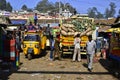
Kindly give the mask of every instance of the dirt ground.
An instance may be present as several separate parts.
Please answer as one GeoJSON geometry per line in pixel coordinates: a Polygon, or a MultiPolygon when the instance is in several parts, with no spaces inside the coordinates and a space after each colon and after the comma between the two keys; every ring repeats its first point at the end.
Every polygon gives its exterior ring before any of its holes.
{"type": "MultiPolygon", "coordinates": [[[[109,62],[108,60],[104,60],[102,59],[98,61],[94,61],[93,65],[93,69],[92,72],[90,72],[88,71],[86,65],[87,67],[87,62],[85,57],[83,55],[82,58],[82,62],[72,62],[71,63],[72,59],[68,57],[66,57],[61,60],[60,61],[56,59],[55,61],[50,61],[49,58],[49,51],[46,52],[48,53],[44,56],[37,58],[35,58],[31,60],[26,59],[23,53],[20,54],[20,60],[21,64],[19,69],[17,70],[19,71],[16,71],[10,74],[7,79],[3,79],[6,80],[119,80],[119,79],[112,75],[109,68],[109,62]]],[[[2,80],[1,78],[0,80],[2,80]]]]}

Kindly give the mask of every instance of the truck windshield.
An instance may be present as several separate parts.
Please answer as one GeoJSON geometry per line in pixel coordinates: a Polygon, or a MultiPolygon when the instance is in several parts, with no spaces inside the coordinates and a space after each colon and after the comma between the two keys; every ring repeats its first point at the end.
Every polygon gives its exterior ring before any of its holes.
{"type": "Polygon", "coordinates": [[[40,39],[39,35],[28,35],[24,37],[24,41],[39,41],[40,39]]]}

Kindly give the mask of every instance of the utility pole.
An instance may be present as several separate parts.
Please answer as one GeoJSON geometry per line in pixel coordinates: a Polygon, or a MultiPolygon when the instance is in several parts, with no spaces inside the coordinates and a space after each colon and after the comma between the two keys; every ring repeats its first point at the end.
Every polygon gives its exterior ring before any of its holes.
{"type": "Polygon", "coordinates": [[[60,0],[59,1],[59,20],[60,18],[60,13],[61,13],[60,9],[61,5],[60,0]]]}
{"type": "Polygon", "coordinates": [[[61,14],[62,10],[61,5],[61,1],[59,0],[59,24],[61,24],[61,14]]]}

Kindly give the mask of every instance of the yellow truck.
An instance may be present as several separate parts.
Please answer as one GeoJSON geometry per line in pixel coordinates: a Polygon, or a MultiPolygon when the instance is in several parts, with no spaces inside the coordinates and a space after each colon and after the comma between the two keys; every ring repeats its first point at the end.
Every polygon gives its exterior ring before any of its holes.
{"type": "Polygon", "coordinates": [[[86,54],[86,44],[88,40],[88,36],[93,34],[95,28],[93,23],[94,21],[94,19],[93,18],[89,18],[89,17],[85,15],[86,16],[82,15],[84,16],[79,15],[79,16],[72,17],[71,19],[67,20],[63,20],[60,27],[61,28],[60,31],[61,32],[60,39],[60,49],[63,55],[64,54],[73,54],[74,48],[74,43],[73,45],[74,41],[74,37],[76,34],[80,34],[81,44],[80,42],[81,54],[86,54]]]}
{"type": "MultiPolygon", "coordinates": [[[[60,48],[63,56],[63,54],[73,54],[74,50],[74,36],[65,36],[61,35],[60,38],[60,48]]],[[[80,46],[81,50],[81,54],[86,54],[86,44],[88,40],[88,36],[84,36],[86,35],[80,37],[81,41],[80,46]]]]}
{"type": "Polygon", "coordinates": [[[62,55],[65,54],[72,54],[74,49],[74,44],[73,46],[74,40],[74,36],[64,36],[60,35],[60,49],[62,53],[62,55]]]}
{"type": "Polygon", "coordinates": [[[81,54],[86,54],[86,44],[88,41],[88,37],[89,36],[85,35],[80,37],[81,41],[80,45],[81,49],[81,54]]]}

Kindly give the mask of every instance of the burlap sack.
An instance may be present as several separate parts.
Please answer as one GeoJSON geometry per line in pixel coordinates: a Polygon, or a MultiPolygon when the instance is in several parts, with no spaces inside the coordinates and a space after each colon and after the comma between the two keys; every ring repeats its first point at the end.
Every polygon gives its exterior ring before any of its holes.
{"type": "Polygon", "coordinates": [[[86,33],[87,36],[92,35],[93,31],[90,31],[86,33]]]}
{"type": "Polygon", "coordinates": [[[68,29],[64,26],[63,26],[60,28],[66,32],[68,32],[68,29]]]}

